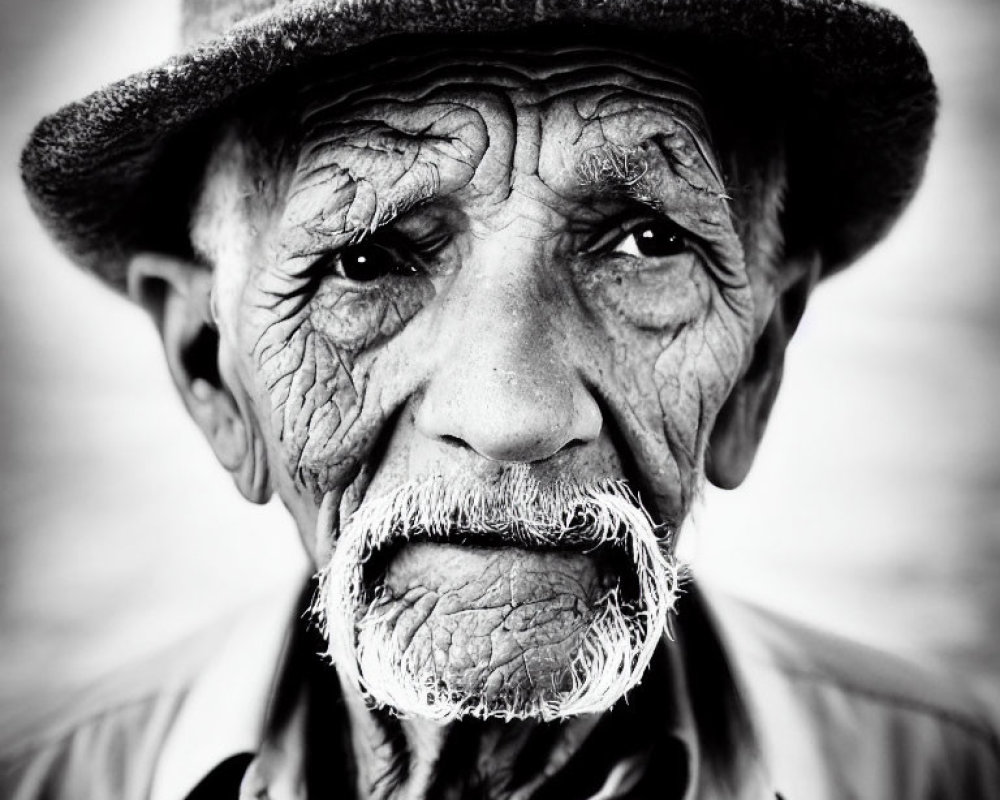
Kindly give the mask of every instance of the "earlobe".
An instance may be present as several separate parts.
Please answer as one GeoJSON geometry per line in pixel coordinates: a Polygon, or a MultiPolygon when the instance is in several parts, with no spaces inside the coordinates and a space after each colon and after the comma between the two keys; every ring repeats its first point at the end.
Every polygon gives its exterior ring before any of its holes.
{"type": "Polygon", "coordinates": [[[719,488],[730,489],[737,487],[744,481],[753,463],[781,383],[786,348],[804,313],[807,298],[819,277],[821,265],[817,255],[806,259],[800,259],[786,266],[785,274],[793,275],[794,279],[782,287],[771,315],[755,345],[751,361],[720,411],[711,434],[705,462],[706,477],[719,488]]]}
{"type": "Polygon", "coordinates": [[[133,257],[129,264],[128,287],[130,296],[150,313],[160,333],[170,373],[189,413],[202,430],[221,464],[229,471],[242,494],[253,503],[264,503],[270,498],[271,490],[265,448],[251,408],[233,365],[227,360],[212,313],[212,273],[207,267],[163,254],[142,253],[133,257]]]}

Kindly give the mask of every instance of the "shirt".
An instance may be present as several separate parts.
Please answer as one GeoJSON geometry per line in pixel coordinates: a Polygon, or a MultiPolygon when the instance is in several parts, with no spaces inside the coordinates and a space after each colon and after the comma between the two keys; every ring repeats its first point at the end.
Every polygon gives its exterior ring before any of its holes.
{"type": "MultiPolygon", "coordinates": [[[[691,586],[672,621],[674,640],[662,643],[658,680],[645,679],[627,705],[658,721],[649,746],[602,761],[603,745],[566,772],[596,780],[584,794],[562,796],[589,800],[682,797],[686,800],[881,800],[1000,799],[1000,748],[995,732],[974,701],[957,685],[901,660],[823,633],[718,593],[691,586]],[[661,769],[667,761],[684,769],[661,769]]],[[[66,706],[56,718],[1,748],[0,797],[16,800],[75,800],[79,798],[171,800],[232,797],[266,800],[303,800],[309,786],[326,796],[354,796],[342,706],[303,617],[308,595],[299,586],[248,606],[239,614],[145,663],[120,673],[66,706]],[[317,752],[344,754],[342,758],[314,758],[317,752]]]]}

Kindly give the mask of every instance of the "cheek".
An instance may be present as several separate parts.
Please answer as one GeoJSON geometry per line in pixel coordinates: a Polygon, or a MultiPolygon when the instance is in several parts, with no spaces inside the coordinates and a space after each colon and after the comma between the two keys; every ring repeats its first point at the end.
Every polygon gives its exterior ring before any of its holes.
{"type": "Polygon", "coordinates": [[[736,382],[746,358],[752,329],[752,300],[748,287],[722,288],[699,266],[693,265],[668,277],[646,276],[641,283],[630,283],[626,292],[613,283],[612,321],[608,326],[614,345],[615,374],[635,423],[644,429],[634,435],[661,451],[651,459],[666,468],[669,480],[676,483],[684,505],[693,494],[709,433],[716,416],[736,382]]]}
{"type": "MultiPolygon", "coordinates": [[[[373,374],[385,355],[386,345],[433,295],[433,287],[411,284],[404,288],[387,285],[377,290],[343,291],[332,285],[322,286],[302,309],[283,320],[278,312],[256,337],[253,366],[260,405],[269,421],[272,450],[296,488],[317,498],[351,480],[389,410],[371,388],[373,374]]],[[[406,382],[398,375],[400,385],[406,382]]]]}
{"type": "Polygon", "coordinates": [[[743,334],[745,325],[725,308],[715,306],[705,318],[691,324],[665,344],[652,365],[652,379],[655,385],[664,434],[686,483],[692,482],[700,467],[707,439],[716,416],[734,386],[742,366],[746,347],[743,334]]]}
{"type": "Polygon", "coordinates": [[[299,488],[315,490],[326,484],[336,483],[336,478],[328,468],[322,475],[316,472],[316,456],[320,453],[332,454],[359,412],[363,388],[354,374],[354,365],[307,316],[280,342],[264,348],[265,355],[258,363],[256,372],[260,401],[269,421],[271,434],[277,441],[272,443],[285,472],[299,488]]]}

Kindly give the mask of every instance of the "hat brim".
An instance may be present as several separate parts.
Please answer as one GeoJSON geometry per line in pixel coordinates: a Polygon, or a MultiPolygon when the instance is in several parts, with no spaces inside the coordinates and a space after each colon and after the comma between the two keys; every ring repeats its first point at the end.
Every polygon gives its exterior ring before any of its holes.
{"type": "MultiPolygon", "coordinates": [[[[609,31],[690,42],[706,52],[724,80],[727,71],[736,79],[749,65],[767,62],[771,78],[788,85],[774,88],[785,98],[788,124],[789,184],[785,224],[795,228],[796,247],[813,247],[821,254],[825,276],[850,263],[882,237],[905,207],[921,179],[937,111],[936,90],[924,55],[907,26],[889,12],[846,0],[757,0],[637,0],[391,0],[387,2],[282,4],[156,67],[113,84],[45,118],[34,131],[22,155],[22,174],[32,205],[46,227],[73,260],[121,291],[129,255],[139,250],[176,247],[176,232],[185,229],[188,197],[181,170],[163,174],[164,155],[208,119],[246,93],[322,57],[329,57],[398,34],[471,34],[514,30],[540,24],[606,27],[609,31]]],[[[183,160],[197,168],[198,153],[192,149],[183,160]]]]}

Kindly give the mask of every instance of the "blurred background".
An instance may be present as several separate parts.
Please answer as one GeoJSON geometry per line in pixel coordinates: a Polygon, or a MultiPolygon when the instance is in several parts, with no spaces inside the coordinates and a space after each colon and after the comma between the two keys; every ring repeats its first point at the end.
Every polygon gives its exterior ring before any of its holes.
{"type": "MultiPolygon", "coordinates": [[[[790,351],[785,383],[757,464],[747,484],[735,493],[708,491],[684,540],[698,573],[746,597],[859,639],[964,673],[1000,713],[1000,238],[1000,3],[992,0],[890,0],[926,47],[942,90],[943,114],[923,190],[893,235],[862,262],[819,288],[790,351]]],[[[208,619],[305,570],[294,531],[281,506],[251,507],[241,500],[174,396],[153,329],[141,313],[68,265],[40,231],[22,195],[15,164],[29,129],[45,112],[170,54],[179,18],[173,0],[3,0],[0,9],[0,611],[0,718],[13,726],[32,698],[91,682],[115,665],[152,653],[208,619]]]]}

